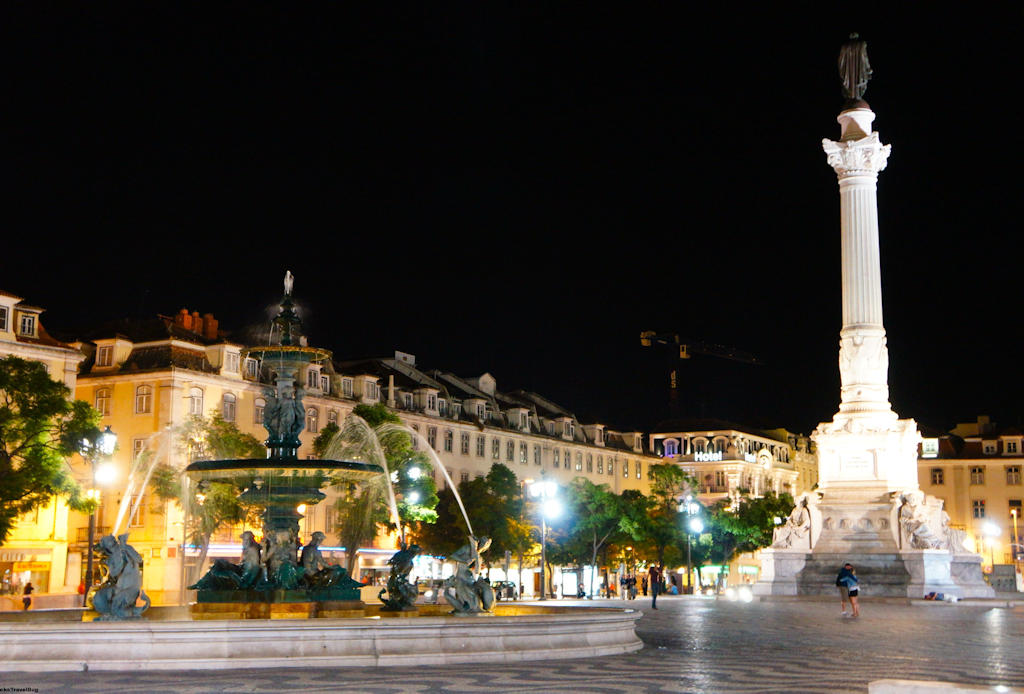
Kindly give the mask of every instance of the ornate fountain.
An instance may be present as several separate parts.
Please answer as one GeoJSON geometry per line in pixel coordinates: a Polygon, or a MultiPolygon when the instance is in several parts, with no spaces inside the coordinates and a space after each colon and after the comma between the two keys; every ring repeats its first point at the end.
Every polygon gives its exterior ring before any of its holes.
{"type": "Polygon", "coordinates": [[[304,604],[310,613],[322,610],[324,603],[350,603],[359,601],[362,584],[351,579],[343,567],[327,565],[318,548],[325,535],[316,532],[299,554],[299,522],[303,515],[298,508],[314,506],[326,497],[322,490],[330,486],[361,482],[384,472],[380,466],[363,462],[336,460],[299,460],[297,453],[305,420],[303,390],[297,381],[306,367],[330,359],[330,351],[305,345],[301,333],[301,323],[292,299],[293,278],[290,272],[285,275],[284,293],[271,335],[277,333],[277,343],[244,350],[243,355],[258,359],[262,368],[272,372],[275,387],[265,389],[264,425],[268,432],[266,460],[253,459],[198,461],[185,468],[190,481],[199,490],[212,483],[226,483],[237,488],[242,503],[262,509],[263,537],[259,543],[251,532],[244,533],[242,558],[238,564],[220,558],[191,589],[197,590],[197,604],[193,610],[193,617],[232,615],[265,618],[267,611],[239,606],[289,604],[296,608],[304,604]]]}

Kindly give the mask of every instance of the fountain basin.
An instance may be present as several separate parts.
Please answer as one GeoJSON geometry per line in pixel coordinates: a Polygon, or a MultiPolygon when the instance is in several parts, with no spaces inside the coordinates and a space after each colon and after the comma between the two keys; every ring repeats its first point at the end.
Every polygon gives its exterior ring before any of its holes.
{"type": "Polygon", "coordinates": [[[500,605],[490,617],[423,616],[406,618],[304,619],[188,621],[137,621],[43,624],[0,623],[0,672],[105,670],[124,671],[284,667],[358,667],[392,665],[433,665],[463,663],[497,663],[613,655],[639,650],[643,645],[635,633],[635,622],[643,613],[629,609],[500,605]]]}

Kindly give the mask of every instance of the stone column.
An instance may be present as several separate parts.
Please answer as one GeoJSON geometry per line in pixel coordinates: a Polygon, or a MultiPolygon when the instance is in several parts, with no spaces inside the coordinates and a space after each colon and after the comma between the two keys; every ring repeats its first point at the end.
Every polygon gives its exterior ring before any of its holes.
{"type": "Polygon", "coordinates": [[[891,145],[882,145],[877,134],[869,130],[875,115],[869,108],[854,108],[841,113],[838,118],[843,132],[839,141],[823,140],[823,147],[839,179],[841,206],[842,304],[843,325],[840,334],[839,363],[842,383],[840,415],[876,418],[896,419],[889,402],[887,381],[888,355],[882,316],[881,284],[876,191],[877,175],[886,165],[891,145]]]}

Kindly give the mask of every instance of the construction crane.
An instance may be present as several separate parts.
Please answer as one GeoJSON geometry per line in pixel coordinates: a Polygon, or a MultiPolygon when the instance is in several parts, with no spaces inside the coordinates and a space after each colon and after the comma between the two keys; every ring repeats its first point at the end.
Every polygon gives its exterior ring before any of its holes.
{"type": "Polygon", "coordinates": [[[640,335],[641,345],[645,347],[654,347],[663,346],[669,348],[670,372],[670,385],[669,398],[670,415],[673,419],[678,416],[678,371],[676,365],[677,360],[691,359],[695,356],[710,356],[753,365],[763,365],[761,361],[752,355],[735,348],[684,338],[677,334],[651,331],[642,331],[640,335]]]}

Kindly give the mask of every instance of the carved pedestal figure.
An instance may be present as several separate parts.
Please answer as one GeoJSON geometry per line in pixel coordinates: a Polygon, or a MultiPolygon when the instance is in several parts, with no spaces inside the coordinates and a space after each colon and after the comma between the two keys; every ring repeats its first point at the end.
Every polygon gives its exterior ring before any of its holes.
{"type": "Polygon", "coordinates": [[[92,608],[99,614],[95,621],[108,621],[138,619],[150,605],[150,599],[141,588],[142,580],[141,570],[142,558],[134,548],[127,544],[128,533],[116,537],[108,535],[100,539],[93,549],[102,556],[102,563],[106,571],[105,579],[91,596],[92,608]],[[144,601],[144,605],[136,606],[140,598],[144,601]]]}

